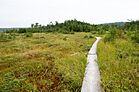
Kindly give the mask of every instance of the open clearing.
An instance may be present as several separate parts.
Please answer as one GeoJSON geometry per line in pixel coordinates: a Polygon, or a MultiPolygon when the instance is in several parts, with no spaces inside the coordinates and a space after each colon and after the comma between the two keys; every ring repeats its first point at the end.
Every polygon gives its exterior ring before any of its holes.
{"type": "Polygon", "coordinates": [[[4,91],[10,90],[17,91],[27,91],[31,90],[40,91],[59,91],[63,90],[67,92],[68,91],[79,91],[81,87],[82,83],[82,80],[84,76],[84,71],[86,63],[86,57],[87,53],[95,39],[96,38],[90,37],[90,33],[81,33],[69,34],[51,33],[45,34],[47,33],[34,33],[32,37],[27,37],[26,38],[24,34],[14,34],[16,35],[16,39],[11,41],[4,42],[0,42],[0,89],[4,91]]]}
{"type": "MultiPolygon", "coordinates": [[[[15,92],[23,91],[21,92],[31,91],[35,91],[40,92],[38,91],[55,92],[80,92],[84,75],[88,51],[94,42],[95,40],[94,36],[90,33],[78,32],[79,33],[72,34],[50,33],[34,33],[30,38],[23,33],[14,33],[11,35],[15,35],[15,39],[8,41],[1,41],[0,44],[0,91],[6,91],[15,92]]],[[[134,43],[128,39],[117,39],[113,42],[105,42],[102,40],[98,45],[98,64],[100,69],[101,79],[101,85],[103,90],[107,92],[138,92],[139,90],[139,45],[134,43]]]]}

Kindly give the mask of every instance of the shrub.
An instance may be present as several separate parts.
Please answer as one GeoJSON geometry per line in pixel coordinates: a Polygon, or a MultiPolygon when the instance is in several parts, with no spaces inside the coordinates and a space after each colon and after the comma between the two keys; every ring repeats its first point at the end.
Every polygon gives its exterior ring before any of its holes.
{"type": "Polygon", "coordinates": [[[134,38],[135,42],[138,43],[139,43],[139,33],[135,33],[134,38]]]}
{"type": "Polygon", "coordinates": [[[92,34],[96,34],[98,32],[95,31],[91,31],[92,34]]]}
{"type": "Polygon", "coordinates": [[[15,35],[11,34],[4,33],[0,33],[0,41],[2,42],[11,41],[9,40],[14,40],[15,39],[15,35]]]}
{"type": "Polygon", "coordinates": [[[110,34],[106,34],[104,38],[104,42],[107,42],[114,41],[114,39],[112,35],[110,34]]]}
{"type": "Polygon", "coordinates": [[[129,35],[131,38],[131,40],[135,41],[135,43],[139,43],[139,33],[138,32],[134,32],[136,33],[133,33],[129,35]]]}
{"type": "Polygon", "coordinates": [[[94,38],[94,36],[92,35],[85,35],[84,38],[91,39],[89,38],[94,38]]]}
{"type": "Polygon", "coordinates": [[[74,32],[72,31],[60,31],[64,34],[74,34],[74,32]]]}
{"type": "Polygon", "coordinates": [[[136,37],[135,42],[138,43],[139,43],[139,33],[136,37]]]}
{"type": "Polygon", "coordinates": [[[32,33],[28,32],[26,34],[25,32],[25,37],[32,37],[34,35],[32,33]]]}
{"type": "Polygon", "coordinates": [[[65,41],[69,38],[66,36],[62,39],[65,41]]]}

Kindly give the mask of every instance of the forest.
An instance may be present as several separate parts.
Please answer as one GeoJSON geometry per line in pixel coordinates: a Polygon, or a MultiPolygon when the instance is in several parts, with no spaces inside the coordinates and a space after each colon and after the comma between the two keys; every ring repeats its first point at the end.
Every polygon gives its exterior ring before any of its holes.
{"type": "Polygon", "coordinates": [[[88,32],[100,34],[105,34],[109,33],[109,35],[107,35],[109,40],[111,40],[115,37],[117,36],[120,37],[124,36],[124,34],[126,34],[133,40],[135,40],[138,44],[139,42],[139,22],[138,20],[134,21],[126,22],[113,23],[99,24],[100,25],[91,24],[79,21],[78,22],[75,18],[74,20],[67,20],[63,23],[58,23],[57,21],[54,23],[51,22],[45,26],[46,25],[42,25],[38,23],[33,24],[32,23],[30,28],[17,28],[9,29],[9,30],[5,32],[8,33],[34,33],[51,32],[55,32],[67,34],[74,34],[74,32],[88,32]],[[112,36],[111,37],[111,38],[108,37],[112,36]]]}

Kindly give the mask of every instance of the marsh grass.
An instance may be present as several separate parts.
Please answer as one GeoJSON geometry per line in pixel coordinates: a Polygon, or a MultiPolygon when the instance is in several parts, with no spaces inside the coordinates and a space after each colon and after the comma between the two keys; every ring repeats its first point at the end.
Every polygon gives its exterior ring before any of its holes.
{"type": "MultiPolygon", "coordinates": [[[[66,92],[79,92],[81,87],[85,67],[86,63],[86,54],[91,46],[95,39],[91,37],[85,38],[84,39],[85,35],[91,35],[88,33],[77,33],[71,34],[49,33],[34,33],[30,35],[31,34],[18,33],[20,34],[15,34],[15,39],[3,42],[2,40],[0,43],[0,91],[9,92],[17,92],[21,91],[24,92],[33,91],[38,92],[42,91],[51,92],[57,92],[61,91],[66,92]]],[[[10,33],[6,33],[7,36],[10,33]]]]}
{"type": "MultiPolygon", "coordinates": [[[[80,92],[84,75],[85,70],[87,53],[95,40],[94,36],[98,36],[98,34],[80,32],[80,33],[69,34],[53,33],[33,33],[30,35],[22,33],[15,33],[13,34],[7,33],[3,35],[15,35],[14,39],[4,41],[0,41],[0,91],[5,92],[28,92],[32,91],[37,92],[80,92]]],[[[138,92],[139,90],[139,46],[136,42],[136,44],[128,38],[124,39],[118,38],[112,41],[105,41],[106,39],[103,40],[98,44],[98,62],[100,70],[101,76],[101,84],[103,91],[108,92],[138,92]]],[[[105,38],[105,35],[100,35],[105,38]]],[[[111,40],[109,38],[106,40],[111,40]]]]}
{"type": "Polygon", "coordinates": [[[101,83],[102,87],[105,92],[138,92],[139,90],[139,75],[138,77],[139,71],[138,73],[139,67],[139,57],[133,54],[139,50],[139,47],[134,45],[136,44],[129,40],[131,39],[126,40],[122,39],[117,39],[113,42],[106,43],[103,41],[101,41],[98,46],[98,52],[99,66],[101,74],[101,83]]]}
{"type": "Polygon", "coordinates": [[[1,32],[0,33],[0,42],[5,42],[10,41],[15,39],[15,34],[10,33],[10,34],[5,33],[1,32]]]}

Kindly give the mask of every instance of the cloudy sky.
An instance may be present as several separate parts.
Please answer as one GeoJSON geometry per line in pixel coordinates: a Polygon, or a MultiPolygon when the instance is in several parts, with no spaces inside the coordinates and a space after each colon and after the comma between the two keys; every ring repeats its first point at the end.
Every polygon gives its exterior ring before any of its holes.
{"type": "Polygon", "coordinates": [[[104,23],[120,21],[127,21],[127,19],[132,19],[134,20],[139,19],[139,11],[138,13],[139,6],[139,0],[0,0],[0,27],[25,27],[30,26],[31,23],[35,23],[37,22],[45,25],[52,21],[53,22],[57,21],[59,22],[63,22],[64,20],[75,19],[82,21],[88,22],[92,24],[104,23]]]}

